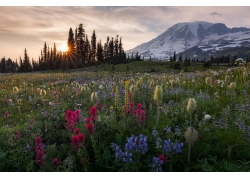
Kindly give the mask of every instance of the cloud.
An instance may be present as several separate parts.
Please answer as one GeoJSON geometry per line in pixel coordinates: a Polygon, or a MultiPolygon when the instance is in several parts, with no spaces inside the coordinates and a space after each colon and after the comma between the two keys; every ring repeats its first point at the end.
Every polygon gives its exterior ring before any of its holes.
{"type": "Polygon", "coordinates": [[[250,22],[247,15],[250,11],[250,6],[246,7],[196,6],[110,6],[13,6],[0,6],[0,35],[0,56],[9,56],[13,59],[22,55],[26,46],[30,56],[36,59],[40,55],[40,51],[43,46],[45,41],[50,44],[56,43],[58,46],[63,42],[67,42],[70,26],[75,34],[75,29],[81,22],[90,41],[94,29],[97,36],[98,41],[106,42],[107,37],[116,37],[118,34],[122,38],[124,50],[126,51],[153,39],[175,24],[182,22],[205,21],[213,23],[224,23],[229,27],[250,27],[250,22]]]}
{"type": "Polygon", "coordinates": [[[221,16],[222,14],[215,12],[212,13],[208,15],[215,16],[221,16]]]}

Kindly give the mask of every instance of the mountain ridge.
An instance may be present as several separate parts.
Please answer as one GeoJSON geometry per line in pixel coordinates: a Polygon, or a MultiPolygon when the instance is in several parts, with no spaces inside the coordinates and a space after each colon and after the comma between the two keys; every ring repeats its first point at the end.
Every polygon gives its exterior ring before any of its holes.
{"type": "Polygon", "coordinates": [[[250,28],[242,27],[237,27],[229,28],[223,23],[212,23],[204,21],[195,21],[193,22],[184,22],[178,23],[172,26],[165,31],[161,34],[149,41],[141,44],[132,49],[125,52],[129,55],[137,53],[137,52],[146,59],[152,58],[161,59],[168,59],[172,56],[174,52],[179,53],[183,52],[197,45],[203,51],[211,51],[210,54],[217,51],[228,49],[231,47],[237,47],[241,46],[246,47],[250,47],[250,28]]]}

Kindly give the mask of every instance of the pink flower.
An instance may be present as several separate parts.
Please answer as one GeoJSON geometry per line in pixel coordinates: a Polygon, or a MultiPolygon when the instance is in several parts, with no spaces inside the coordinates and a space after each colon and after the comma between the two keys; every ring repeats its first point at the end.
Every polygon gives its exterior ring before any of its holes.
{"type": "Polygon", "coordinates": [[[88,117],[86,120],[86,124],[92,123],[91,122],[91,118],[88,117]]]}
{"type": "Polygon", "coordinates": [[[89,133],[89,134],[93,134],[94,132],[94,128],[92,124],[90,123],[85,125],[87,126],[86,127],[89,133]]]}
{"type": "Polygon", "coordinates": [[[76,110],[75,111],[76,117],[76,121],[79,121],[80,119],[80,110],[78,109],[76,110]]]}
{"type": "Polygon", "coordinates": [[[163,155],[165,154],[160,154],[159,153],[158,158],[164,162],[168,161],[167,160],[165,156],[163,155]]]}
{"type": "Polygon", "coordinates": [[[76,135],[71,138],[71,143],[73,144],[74,148],[74,150],[78,150],[85,139],[87,137],[83,134],[78,134],[80,135],[76,135]]]}
{"type": "Polygon", "coordinates": [[[135,103],[131,102],[129,104],[129,113],[132,114],[134,113],[134,104],[135,103]]]}
{"type": "Polygon", "coordinates": [[[137,110],[141,110],[142,109],[142,105],[143,104],[139,103],[137,105],[137,110]]]}
{"type": "Polygon", "coordinates": [[[68,110],[66,113],[65,120],[71,120],[71,117],[73,113],[71,110],[68,110]]]}
{"type": "Polygon", "coordinates": [[[125,104],[123,107],[123,113],[126,114],[127,112],[127,106],[125,104]]]}
{"type": "Polygon", "coordinates": [[[87,137],[83,134],[79,134],[78,136],[80,140],[81,144],[85,139],[87,137]]]}
{"type": "Polygon", "coordinates": [[[213,77],[211,82],[212,86],[214,86],[215,80],[213,77]]]}
{"type": "Polygon", "coordinates": [[[20,131],[15,131],[14,134],[16,139],[19,140],[21,138],[20,131]]]}
{"type": "Polygon", "coordinates": [[[52,161],[53,165],[53,169],[55,170],[61,163],[61,161],[56,158],[55,157],[52,161]]]}
{"type": "Polygon", "coordinates": [[[128,96],[129,102],[132,102],[132,93],[130,92],[128,92],[128,96]]]}
{"type": "Polygon", "coordinates": [[[44,157],[45,159],[44,154],[44,144],[42,143],[42,139],[40,136],[36,138],[35,153],[36,151],[36,164],[43,166],[44,164],[44,157]]]}
{"type": "Polygon", "coordinates": [[[39,135],[36,139],[36,144],[38,144],[42,143],[42,139],[39,135]]]}
{"type": "Polygon", "coordinates": [[[95,106],[92,106],[90,109],[90,113],[89,111],[90,115],[96,115],[97,114],[97,110],[95,106]]]}
{"type": "Polygon", "coordinates": [[[146,113],[145,110],[140,110],[139,118],[141,125],[144,125],[145,124],[145,120],[146,116],[145,118],[146,113]]]}
{"type": "Polygon", "coordinates": [[[77,113],[70,110],[69,109],[66,113],[65,117],[66,123],[66,128],[72,132],[74,128],[75,124],[76,126],[77,113]]]}
{"type": "Polygon", "coordinates": [[[75,128],[77,129],[74,129],[74,134],[77,135],[79,134],[79,128],[75,128]]]}
{"type": "Polygon", "coordinates": [[[78,150],[80,147],[81,141],[78,135],[76,135],[72,137],[71,140],[72,145],[73,143],[74,149],[74,150],[78,150]]]}
{"type": "Polygon", "coordinates": [[[89,112],[91,120],[94,122],[96,121],[97,117],[97,110],[95,106],[93,106],[90,108],[90,112],[89,112]]]}

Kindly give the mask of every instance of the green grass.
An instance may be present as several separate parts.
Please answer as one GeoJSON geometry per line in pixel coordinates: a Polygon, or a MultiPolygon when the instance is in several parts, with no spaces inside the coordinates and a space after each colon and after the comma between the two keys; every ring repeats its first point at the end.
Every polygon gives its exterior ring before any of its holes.
{"type": "MultiPolygon", "coordinates": [[[[88,71],[92,71],[96,72],[100,71],[104,71],[129,72],[135,72],[149,73],[153,72],[166,73],[179,73],[185,69],[185,68],[182,61],[181,65],[181,69],[177,69],[171,68],[171,62],[162,62],[144,61],[136,61],[125,64],[119,64],[115,65],[111,64],[105,64],[94,66],[82,68],[81,69],[71,70],[72,71],[83,71],[81,70],[88,71]]],[[[187,66],[188,72],[193,72],[196,70],[204,71],[209,69],[216,70],[223,68],[225,66],[218,66],[214,65],[209,67],[210,68],[205,68],[202,63],[191,63],[191,66],[187,66]]]]}

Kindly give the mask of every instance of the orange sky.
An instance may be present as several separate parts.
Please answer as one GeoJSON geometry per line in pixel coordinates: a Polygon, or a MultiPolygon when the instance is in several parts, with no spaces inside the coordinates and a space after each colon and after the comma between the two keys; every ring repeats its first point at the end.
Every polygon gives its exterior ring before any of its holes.
{"type": "Polygon", "coordinates": [[[228,27],[245,27],[250,28],[250,6],[244,6],[240,7],[232,6],[225,7],[217,6],[128,6],[114,7],[102,6],[7,6],[0,6],[0,58],[4,57],[19,61],[19,56],[23,57],[25,47],[30,58],[31,59],[37,60],[43,47],[45,41],[51,47],[56,43],[58,49],[67,42],[68,34],[70,26],[74,30],[81,22],[90,41],[94,29],[97,36],[97,41],[101,40],[103,44],[106,40],[107,36],[115,38],[117,34],[122,38],[125,51],[133,48],[136,46],[149,41],[162,33],[175,24],[181,22],[205,21],[213,23],[224,23],[228,27]]]}

